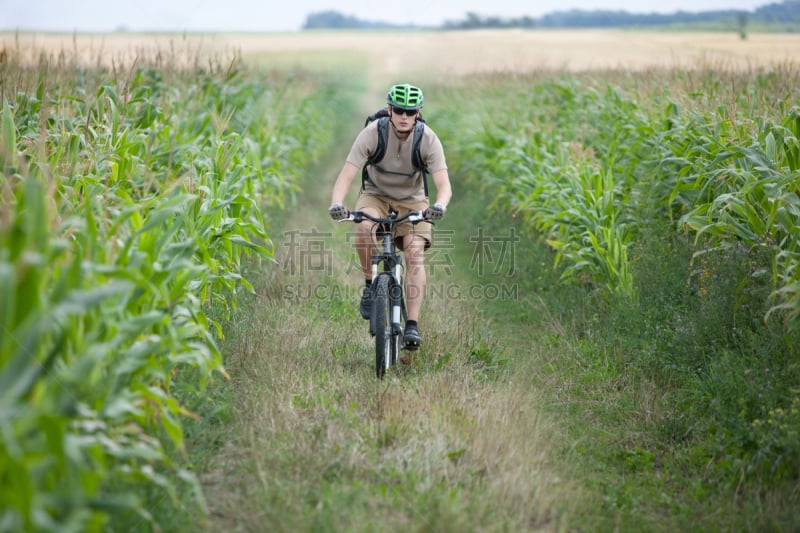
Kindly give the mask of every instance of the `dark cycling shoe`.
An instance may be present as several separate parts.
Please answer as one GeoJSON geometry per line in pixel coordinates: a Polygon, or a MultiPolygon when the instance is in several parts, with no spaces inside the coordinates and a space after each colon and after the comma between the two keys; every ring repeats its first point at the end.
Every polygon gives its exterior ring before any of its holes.
{"type": "Polygon", "coordinates": [[[422,339],[417,326],[411,325],[406,327],[404,335],[404,339],[405,349],[410,350],[415,350],[419,349],[422,343],[422,339]]]}
{"type": "Polygon", "coordinates": [[[360,302],[360,310],[361,316],[365,319],[369,320],[371,315],[372,305],[372,291],[371,287],[364,287],[364,288],[360,302]]]}

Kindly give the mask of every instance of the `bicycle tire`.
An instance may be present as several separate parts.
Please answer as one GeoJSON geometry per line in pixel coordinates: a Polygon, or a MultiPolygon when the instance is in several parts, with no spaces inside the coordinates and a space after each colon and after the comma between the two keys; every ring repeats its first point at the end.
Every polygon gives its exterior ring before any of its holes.
{"type": "Polygon", "coordinates": [[[375,363],[376,377],[382,380],[393,358],[393,343],[390,295],[391,278],[387,275],[379,275],[373,282],[373,297],[372,308],[375,331],[375,346],[376,356],[375,363]]]}

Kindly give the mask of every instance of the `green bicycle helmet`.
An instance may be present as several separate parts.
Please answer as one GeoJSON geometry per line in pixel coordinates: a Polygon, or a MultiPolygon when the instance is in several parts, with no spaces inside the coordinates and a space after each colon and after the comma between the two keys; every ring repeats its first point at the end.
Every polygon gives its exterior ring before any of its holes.
{"type": "Polygon", "coordinates": [[[424,101],[422,90],[410,84],[398,84],[391,87],[387,95],[387,103],[395,107],[412,110],[417,110],[423,107],[424,101]]]}

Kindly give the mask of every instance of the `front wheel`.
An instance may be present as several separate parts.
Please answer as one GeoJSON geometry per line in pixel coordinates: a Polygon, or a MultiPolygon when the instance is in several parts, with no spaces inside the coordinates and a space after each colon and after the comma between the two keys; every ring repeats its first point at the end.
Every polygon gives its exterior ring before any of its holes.
{"type": "Polygon", "coordinates": [[[393,342],[390,295],[391,279],[389,275],[380,275],[373,281],[374,287],[372,306],[376,353],[376,376],[381,380],[396,354],[393,354],[393,342]]]}

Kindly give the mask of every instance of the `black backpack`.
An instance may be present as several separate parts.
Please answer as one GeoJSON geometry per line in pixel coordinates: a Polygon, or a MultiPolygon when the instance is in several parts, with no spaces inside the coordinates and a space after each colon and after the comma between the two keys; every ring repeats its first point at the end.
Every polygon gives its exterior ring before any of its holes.
{"type": "MultiPolygon", "coordinates": [[[[378,120],[378,143],[374,152],[368,159],[362,170],[362,191],[367,182],[371,182],[367,170],[368,165],[373,165],[382,172],[398,174],[395,172],[387,171],[378,165],[385,155],[388,141],[388,132],[390,117],[386,108],[382,108],[373,114],[367,117],[364,126],[365,127],[373,121],[378,120]]],[[[412,164],[415,169],[423,173],[423,181],[425,197],[428,198],[428,184],[427,180],[428,172],[427,168],[422,159],[420,151],[420,146],[423,135],[424,128],[426,123],[422,116],[418,115],[414,128],[412,142],[412,164]]],[[[410,174],[400,173],[412,178],[414,174],[410,174]]]]}

